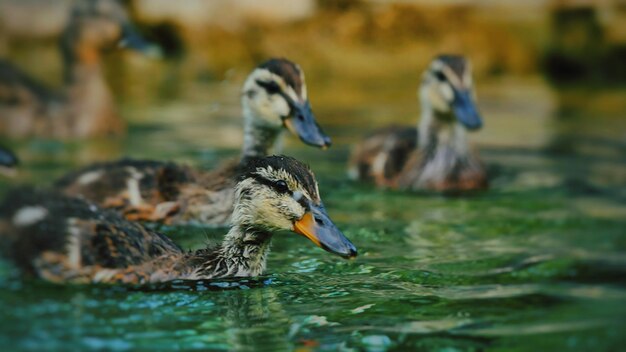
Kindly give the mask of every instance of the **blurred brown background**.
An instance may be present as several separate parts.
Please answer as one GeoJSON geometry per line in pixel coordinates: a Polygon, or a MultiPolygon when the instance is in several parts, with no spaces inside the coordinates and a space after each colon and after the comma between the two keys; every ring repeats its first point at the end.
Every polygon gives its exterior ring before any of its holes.
{"type": "MultiPolygon", "coordinates": [[[[235,149],[242,143],[238,88],[252,67],[271,56],[284,56],[298,62],[306,73],[311,101],[321,124],[330,129],[338,146],[350,144],[367,129],[392,123],[416,124],[419,114],[416,92],[421,73],[433,57],[440,53],[461,53],[472,59],[479,97],[478,102],[485,118],[486,128],[472,139],[480,145],[517,146],[567,150],[585,148],[585,141],[600,137],[623,143],[626,137],[623,131],[626,100],[626,1],[602,0],[465,1],[461,0],[434,1],[314,0],[183,0],[125,0],[131,14],[145,36],[159,43],[165,50],[166,60],[152,60],[128,53],[113,53],[107,56],[108,81],[121,104],[124,116],[136,125],[155,123],[167,127],[169,135],[159,135],[160,141],[191,143],[190,149],[219,145],[235,149]],[[579,138],[578,131],[585,131],[585,138],[579,138]],[[354,133],[354,125],[364,130],[354,133]]],[[[0,0],[0,56],[13,61],[21,68],[52,86],[60,86],[61,63],[56,42],[67,18],[71,0],[0,0]]]]}

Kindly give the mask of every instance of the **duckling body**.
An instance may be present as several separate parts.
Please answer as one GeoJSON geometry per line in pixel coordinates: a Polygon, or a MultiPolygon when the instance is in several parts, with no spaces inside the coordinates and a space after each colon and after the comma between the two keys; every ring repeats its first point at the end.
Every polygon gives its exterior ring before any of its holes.
{"type": "Polygon", "coordinates": [[[376,131],[368,136],[354,148],[349,163],[349,173],[353,179],[373,181],[378,187],[408,190],[462,191],[486,188],[488,184],[487,177],[483,164],[478,157],[470,148],[467,141],[467,131],[480,128],[482,123],[475,107],[469,62],[464,57],[443,55],[436,58],[424,75],[419,93],[422,104],[422,115],[419,128],[394,126],[376,131]]]}
{"type": "Polygon", "coordinates": [[[324,148],[330,145],[330,138],[325,135],[314,119],[307,96],[303,73],[297,65],[285,59],[272,59],[258,66],[249,76],[244,84],[242,99],[244,118],[244,142],[241,158],[237,161],[226,162],[214,170],[201,170],[169,162],[138,160],[123,160],[93,165],[68,175],[57,182],[55,188],[68,195],[80,196],[103,207],[117,210],[130,220],[153,221],[171,224],[192,223],[222,226],[229,224],[233,208],[235,178],[240,168],[245,166],[250,159],[267,155],[284,129],[289,129],[307,144],[324,148]]]}
{"type": "Polygon", "coordinates": [[[184,251],[166,236],[125,219],[117,213],[102,209],[82,199],[70,197],[54,192],[41,192],[29,190],[18,190],[9,195],[0,208],[0,247],[5,255],[11,259],[25,272],[49,281],[63,283],[115,283],[138,284],[162,282],[178,279],[209,279],[214,278],[256,276],[264,271],[273,232],[287,230],[301,234],[326,250],[344,257],[356,257],[356,249],[330,221],[317,192],[317,185],[311,171],[294,159],[283,157],[267,157],[262,159],[251,160],[248,166],[239,176],[235,194],[235,208],[233,225],[220,246],[189,252],[184,251]]]}
{"type": "Polygon", "coordinates": [[[211,171],[200,170],[170,162],[166,162],[126,159],[114,162],[95,164],[64,177],[55,183],[55,187],[67,195],[78,195],[83,198],[97,203],[102,207],[117,211],[129,220],[136,221],[159,222],[170,224],[192,223],[222,225],[229,225],[233,207],[235,179],[239,168],[238,162],[228,162],[211,171]]]}
{"type": "Polygon", "coordinates": [[[85,0],[77,3],[73,10],[70,21],[65,29],[60,42],[64,65],[64,84],[61,91],[53,91],[5,60],[0,60],[0,133],[13,137],[41,136],[64,139],[71,138],[82,138],[114,134],[124,131],[125,125],[116,110],[113,96],[104,79],[101,62],[103,51],[128,38],[133,47],[141,51],[148,47],[133,31],[124,9],[114,0],[85,0]]]}

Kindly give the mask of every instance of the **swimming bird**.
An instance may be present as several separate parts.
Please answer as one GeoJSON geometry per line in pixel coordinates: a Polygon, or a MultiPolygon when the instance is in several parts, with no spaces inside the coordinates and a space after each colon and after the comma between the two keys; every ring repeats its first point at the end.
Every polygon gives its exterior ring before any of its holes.
{"type": "Polygon", "coordinates": [[[68,23],[60,39],[60,45],[64,66],[64,82],[62,91],[53,91],[34,79],[6,60],[0,60],[0,133],[12,137],[40,136],[63,139],[92,137],[120,133],[125,129],[125,125],[118,115],[116,110],[113,96],[104,80],[101,59],[105,52],[117,47],[128,47],[149,55],[158,54],[158,49],[143,40],[134,29],[123,8],[116,0],[85,0],[75,3],[68,23]]]}
{"type": "Polygon", "coordinates": [[[280,231],[290,231],[304,236],[323,249],[345,258],[354,258],[357,254],[356,248],[341,232],[330,219],[320,198],[316,179],[308,167],[292,158],[281,156],[271,156],[262,158],[251,158],[239,176],[235,189],[235,199],[232,226],[218,247],[186,252],[166,236],[123,218],[119,214],[102,209],[84,200],[55,193],[29,190],[14,190],[0,206],[0,249],[25,272],[48,281],[60,283],[108,283],[141,284],[163,282],[179,279],[191,280],[257,276],[264,272],[273,234],[280,231]]]}
{"type": "Polygon", "coordinates": [[[298,65],[286,59],[275,58],[262,63],[252,71],[243,84],[241,101],[244,118],[244,140],[240,160],[227,162],[214,170],[202,170],[170,162],[143,160],[123,160],[92,165],[62,177],[54,187],[67,195],[80,196],[103,207],[114,209],[125,215],[127,219],[175,224],[193,223],[222,226],[229,224],[233,208],[233,195],[236,175],[239,168],[246,165],[249,159],[267,155],[285,129],[299,137],[306,144],[326,149],[331,143],[330,139],[317,124],[309,103],[303,71],[298,65]]]}
{"type": "Polygon", "coordinates": [[[482,120],[475,103],[475,93],[469,60],[462,56],[452,55],[440,55],[434,59],[424,74],[418,92],[422,110],[419,128],[394,126],[375,131],[358,144],[353,150],[349,163],[349,174],[353,179],[374,181],[378,187],[407,190],[462,191],[487,188],[488,183],[485,168],[475,153],[470,150],[467,139],[467,132],[481,129],[482,120]]]}
{"type": "Polygon", "coordinates": [[[14,176],[16,172],[16,167],[19,163],[19,161],[15,154],[10,150],[0,146],[0,175],[9,176],[14,176]]]}

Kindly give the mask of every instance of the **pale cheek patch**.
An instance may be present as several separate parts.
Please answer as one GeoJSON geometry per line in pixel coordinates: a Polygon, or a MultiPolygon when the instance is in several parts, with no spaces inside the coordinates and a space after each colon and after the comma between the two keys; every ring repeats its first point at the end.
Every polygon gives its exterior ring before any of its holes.
{"type": "Polygon", "coordinates": [[[22,227],[29,226],[38,222],[44,219],[48,215],[48,211],[46,208],[39,206],[30,206],[19,209],[14,215],[12,221],[15,226],[22,227]]]}
{"type": "Polygon", "coordinates": [[[452,101],[454,97],[454,93],[452,88],[449,84],[445,83],[444,83],[440,85],[440,90],[445,100],[450,101],[452,101]]]}
{"type": "Polygon", "coordinates": [[[441,112],[448,112],[450,111],[450,107],[448,102],[444,100],[442,94],[437,92],[437,90],[433,89],[429,89],[428,94],[428,99],[430,103],[437,110],[441,112]]]}
{"type": "Polygon", "coordinates": [[[276,97],[271,98],[271,104],[273,112],[278,116],[276,117],[288,116],[290,112],[290,110],[289,106],[285,100],[285,99],[279,96],[274,96],[276,97]]]}

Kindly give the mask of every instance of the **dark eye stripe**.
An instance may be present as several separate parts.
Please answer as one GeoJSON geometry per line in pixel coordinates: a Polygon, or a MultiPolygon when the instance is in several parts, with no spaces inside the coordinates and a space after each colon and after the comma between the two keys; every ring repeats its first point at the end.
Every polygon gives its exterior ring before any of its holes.
{"type": "Polygon", "coordinates": [[[270,187],[279,193],[287,194],[291,194],[291,192],[286,184],[286,182],[283,187],[283,185],[279,184],[280,181],[284,182],[285,181],[279,180],[278,182],[276,181],[272,181],[260,176],[256,175],[253,175],[254,179],[258,182],[269,187],[270,187]]]}
{"type": "Polygon", "coordinates": [[[273,81],[268,81],[256,80],[256,83],[267,91],[268,94],[276,94],[280,92],[281,92],[280,86],[275,82],[273,81]]]}
{"type": "Polygon", "coordinates": [[[442,81],[447,81],[447,79],[445,75],[442,71],[436,71],[435,70],[434,75],[437,79],[438,80],[444,82],[442,81]]]}

